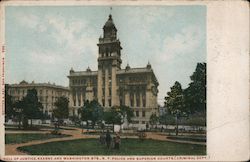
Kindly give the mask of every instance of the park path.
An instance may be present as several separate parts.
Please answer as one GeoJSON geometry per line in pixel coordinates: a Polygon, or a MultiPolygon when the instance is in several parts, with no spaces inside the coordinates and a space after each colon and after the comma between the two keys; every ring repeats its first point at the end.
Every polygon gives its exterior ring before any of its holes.
{"type": "MultiPolygon", "coordinates": [[[[72,129],[71,127],[71,130],[61,130],[61,132],[62,134],[71,135],[70,137],[57,138],[53,138],[44,140],[36,140],[25,143],[15,144],[6,144],[5,147],[5,155],[27,155],[27,153],[19,151],[17,148],[20,147],[46,143],[50,142],[61,141],[65,141],[78,139],[93,138],[97,138],[100,136],[96,135],[90,135],[82,134],[82,129],[78,128],[77,128],[72,129]]],[[[152,139],[166,141],[181,143],[193,144],[206,145],[205,143],[199,142],[186,141],[178,140],[167,139],[166,135],[153,132],[147,132],[147,139],[152,139]]],[[[17,132],[19,133],[27,133],[28,135],[27,131],[19,131],[17,132]]],[[[41,131],[38,133],[49,133],[49,131],[45,131],[41,132],[41,131]]],[[[28,133],[37,133],[38,131],[37,132],[32,131],[28,133]]],[[[136,138],[138,137],[134,136],[130,138],[136,138]]],[[[9,131],[5,133],[10,133],[9,131]]],[[[125,136],[129,138],[131,137],[127,136],[125,136]]],[[[12,132],[16,132],[18,131],[15,131],[12,132]]]]}
{"type": "Polygon", "coordinates": [[[206,143],[202,142],[186,141],[182,140],[178,140],[168,139],[166,135],[157,133],[149,132],[147,132],[147,136],[146,138],[150,139],[154,139],[159,140],[173,142],[180,143],[191,144],[206,145],[206,143]]]}
{"type": "MultiPolygon", "coordinates": [[[[34,140],[26,143],[14,144],[6,144],[5,147],[5,155],[27,155],[27,153],[22,152],[16,149],[19,147],[32,145],[41,144],[49,142],[62,141],[71,140],[87,138],[96,138],[99,136],[95,135],[88,135],[82,134],[82,129],[78,128],[75,128],[71,130],[61,130],[62,134],[71,135],[70,137],[57,138],[53,138],[44,140],[34,140]]],[[[49,131],[44,131],[42,132],[38,132],[41,133],[49,133],[49,131]]],[[[20,131],[17,133],[26,133],[26,131],[20,131]]],[[[33,132],[30,133],[34,133],[34,130],[33,132]]]]}

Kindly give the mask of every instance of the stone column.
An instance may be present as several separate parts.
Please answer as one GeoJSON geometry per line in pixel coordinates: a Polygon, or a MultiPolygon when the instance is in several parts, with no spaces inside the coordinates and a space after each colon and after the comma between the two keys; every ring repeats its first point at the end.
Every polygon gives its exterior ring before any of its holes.
{"type": "Polygon", "coordinates": [[[148,107],[146,108],[151,107],[151,92],[152,91],[148,90],[146,92],[146,107],[148,107]]]}
{"type": "Polygon", "coordinates": [[[130,98],[129,91],[126,91],[125,94],[125,105],[130,107],[130,98]]]}
{"type": "Polygon", "coordinates": [[[102,69],[99,68],[98,70],[98,74],[97,79],[98,79],[97,88],[97,97],[99,104],[103,105],[102,104],[102,69]]]}
{"type": "Polygon", "coordinates": [[[93,99],[93,87],[92,87],[89,85],[86,89],[86,98],[90,101],[94,100],[93,99]]]}
{"type": "Polygon", "coordinates": [[[83,101],[84,103],[83,98],[83,88],[81,91],[81,106],[85,105],[84,104],[83,101]]]}
{"type": "Polygon", "coordinates": [[[137,104],[136,99],[136,93],[135,91],[133,98],[134,96],[134,103],[133,107],[136,107],[137,104]]]}
{"type": "Polygon", "coordinates": [[[117,101],[116,103],[117,99],[117,93],[116,78],[116,67],[112,67],[111,82],[112,80],[111,84],[112,82],[111,87],[111,94],[112,92],[111,97],[111,106],[117,105],[117,101]]]}
{"type": "Polygon", "coordinates": [[[109,94],[108,96],[109,92],[109,85],[108,78],[109,80],[108,75],[108,68],[106,68],[105,71],[105,107],[108,107],[109,105],[108,100],[108,98],[109,94]]]}
{"type": "Polygon", "coordinates": [[[143,106],[142,93],[143,92],[140,92],[140,107],[144,107],[143,106]]]}
{"type": "Polygon", "coordinates": [[[69,100],[69,104],[72,108],[73,106],[73,91],[70,91],[69,100]]]}
{"type": "Polygon", "coordinates": [[[78,106],[78,92],[76,90],[76,106],[78,106]]]}

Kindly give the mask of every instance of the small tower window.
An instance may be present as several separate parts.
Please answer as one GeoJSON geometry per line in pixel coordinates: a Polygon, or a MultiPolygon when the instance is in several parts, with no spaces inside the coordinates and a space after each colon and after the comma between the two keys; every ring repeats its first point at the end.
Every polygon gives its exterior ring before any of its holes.
{"type": "Polygon", "coordinates": [[[109,88],[109,96],[111,96],[111,88],[109,88]]]}
{"type": "Polygon", "coordinates": [[[106,56],[108,56],[108,48],[106,48],[105,51],[106,56]]]}

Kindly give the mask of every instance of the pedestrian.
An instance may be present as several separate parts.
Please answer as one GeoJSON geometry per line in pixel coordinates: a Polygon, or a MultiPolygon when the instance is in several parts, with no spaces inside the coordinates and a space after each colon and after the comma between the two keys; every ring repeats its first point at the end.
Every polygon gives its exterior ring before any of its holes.
{"type": "Polygon", "coordinates": [[[116,139],[115,135],[112,139],[111,144],[111,148],[114,149],[115,149],[115,139],[116,139]]]}
{"type": "Polygon", "coordinates": [[[110,148],[111,140],[112,139],[110,133],[108,129],[106,135],[106,140],[107,148],[109,149],[110,148]]]}
{"type": "Polygon", "coordinates": [[[121,140],[119,134],[117,132],[115,139],[114,143],[115,141],[115,147],[114,148],[118,150],[119,150],[119,148],[121,140]]]}
{"type": "Polygon", "coordinates": [[[101,144],[103,144],[104,146],[105,142],[105,134],[106,133],[102,132],[101,137],[101,144]]]}

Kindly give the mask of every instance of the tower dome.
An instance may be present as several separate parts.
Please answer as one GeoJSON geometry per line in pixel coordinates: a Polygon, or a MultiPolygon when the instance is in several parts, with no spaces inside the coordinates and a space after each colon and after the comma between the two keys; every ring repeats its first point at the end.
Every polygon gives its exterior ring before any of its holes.
{"type": "Polygon", "coordinates": [[[116,31],[116,28],[112,18],[112,16],[110,13],[109,17],[104,26],[103,29],[112,28],[114,28],[116,31]]]}

